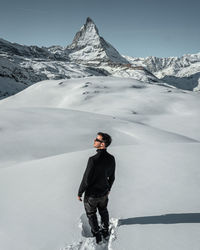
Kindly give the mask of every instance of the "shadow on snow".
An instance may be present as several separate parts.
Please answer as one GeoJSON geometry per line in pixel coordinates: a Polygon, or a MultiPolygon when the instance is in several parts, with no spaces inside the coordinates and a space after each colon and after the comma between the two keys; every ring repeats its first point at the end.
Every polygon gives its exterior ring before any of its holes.
{"type": "Polygon", "coordinates": [[[119,219],[118,224],[118,226],[126,225],[139,224],[167,224],[186,223],[200,223],[200,213],[184,213],[182,214],[168,214],[156,216],[135,217],[131,218],[123,219],[119,219]]]}

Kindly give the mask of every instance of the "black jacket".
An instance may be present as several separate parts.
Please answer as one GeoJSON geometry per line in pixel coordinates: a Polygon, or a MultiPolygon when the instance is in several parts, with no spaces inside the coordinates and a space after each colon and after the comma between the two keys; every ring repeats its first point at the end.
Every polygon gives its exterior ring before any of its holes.
{"type": "Polygon", "coordinates": [[[79,188],[78,195],[80,198],[85,191],[85,196],[100,197],[104,195],[109,192],[115,179],[115,160],[114,156],[108,153],[106,149],[96,149],[97,153],[89,158],[85,172],[81,183],[79,188]]]}

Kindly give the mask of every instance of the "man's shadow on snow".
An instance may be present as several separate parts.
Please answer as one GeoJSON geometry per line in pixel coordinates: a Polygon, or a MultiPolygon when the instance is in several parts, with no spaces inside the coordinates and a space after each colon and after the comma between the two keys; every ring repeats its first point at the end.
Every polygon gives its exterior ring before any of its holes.
{"type": "Polygon", "coordinates": [[[139,224],[168,224],[187,223],[200,223],[200,213],[184,213],[182,214],[168,214],[156,216],[135,217],[131,218],[123,219],[119,219],[118,224],[118,226],[126,225],[139,224]]]}

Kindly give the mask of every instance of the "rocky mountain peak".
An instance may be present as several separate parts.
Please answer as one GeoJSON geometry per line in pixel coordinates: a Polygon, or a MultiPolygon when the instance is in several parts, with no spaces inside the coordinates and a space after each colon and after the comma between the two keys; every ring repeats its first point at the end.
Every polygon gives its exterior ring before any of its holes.
{"type": "Polygon", "coordinates": [[[82,48],[88,45],[96,45],[96,46],[100,44],[100,38],[98,30],[95,24],[91,18],[89,17],[88,17],[85,24],[81,27],[80,31],[77,32],[75,36],[71,45],[67,46],[67,49],[77,50],[82,48]]]}
{"type": "Polygon", "coordinates": [[[93,20],[89,17],[87,17],[85,25],[92,24],[95,26],[96,26],[93,20]]]}
{"type": "Polygon", "coordinates": [[[84,63],[87,62],[87,63],[98,64],[103,62],[120,63],[124,64],[128,63],[128,61],[120,55],[118,51],[110,44],[101,37],[100,37],[98,29],[93,21],[89,16],[86,20],[86,22],[76,34],[71,45],[67,46],[66,50],[68,51],[70,59],[84,63]]]}

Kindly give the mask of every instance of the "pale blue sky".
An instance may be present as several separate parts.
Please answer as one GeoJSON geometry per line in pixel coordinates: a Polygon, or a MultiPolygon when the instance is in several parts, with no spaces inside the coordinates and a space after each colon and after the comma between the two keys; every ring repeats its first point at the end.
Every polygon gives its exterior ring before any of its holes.
{"type": "Polygon", "coordinates": [[[184,54],[200,52],[200,28],[199,30],[200,18],[199,12],[200,8],[200,1],[194,0],[170,0],[166,1],[158,0],[124,0],[122,1],[112,0],[36,0],[32,1],[28,0],[1,0],[0,17],[1,28],[0,29],[0,37],[6,40],[22,44],[44,46],[58,45],[65,46],[71,43],[75,34],[85,22],[87,17],[91,17],[98,27],[100,35],[114,46],[121,54],[139,57],[154,56],[164,57],[173,56],[180,56],[184,54]]]}

